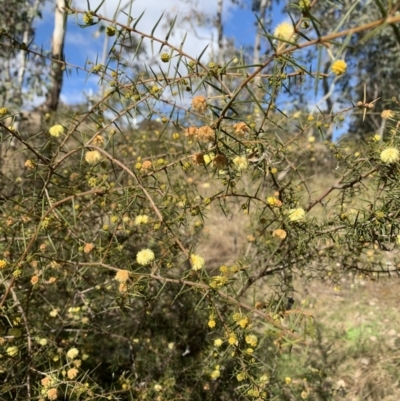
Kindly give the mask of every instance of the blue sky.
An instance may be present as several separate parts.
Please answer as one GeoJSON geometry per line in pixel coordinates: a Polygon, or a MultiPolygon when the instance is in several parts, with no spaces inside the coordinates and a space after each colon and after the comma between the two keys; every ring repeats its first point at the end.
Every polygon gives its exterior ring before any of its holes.
{"type": "MultiPolygon", "coordinates": [[[[65,50],[66,60],[70,63],[77,65],[84,66],[87,59],[96,62],[96,56],[101,59],[104,40],[104,33],[96,36],[99,27],[98,25],[84,29],[78,26],[75,16],[70,16],[68,23],[65,50]]],[[[255,36],[255,24],[256,20],[254,14],[251,10],[251,0],[244,0],[245,7],[238,7],[225,0],[225,4],[223,17],[224,21],[225,35],[234,39],[238,47],[252,44],[255,36]]],[[[137,28],[149,33],[156,20],[160,17],[163,11],[168,11],[172,14],[177,13],[184,16],[190,13],[189,6],[178,0],[165,0],[161,2],[154,0],[137,0],[133,2],[134,16],[137,16],[146,9],[145,15],[137,28]]],[[[83,100],[82,91],[88,92],[98,90],[96,76],[91,76],[87,81],[87,75],[82,71],[77,73],[74,69],[70,75],[65,77],[62,93],[62,101],[69,103],[75,103],[83,100]]],[[[43,19],[36,21],[35,44],[46,49],[50,49],[54,22],[53,5],[48,3],[43,11],[43,19]]],[[[216,39],[216,33],[209,27],[195,27],[202,39],[198,39],[191,35],[189,26],[178,25],[176,44],[180,43],[183,33],[188,32],[188,37],[185,48],[192,55],[191,48],[200,51],[209,42],[212,36],[216,39]]],[[[111,18],[119,2],[115,0],[106,0],[105,7],[100,9],[100,13],[111,18]]],[[[211,14],[216,10],[216,0],[201,0],[202,9],[211,14]]],[[[280,11],[281,7],[274,6],[273,24],[278,24],[285,17],[280,11]]],[[[87,4],[83,1],[77,1],[77,9],[87,4]]],[[[90,1],[93,10],[99,1],[90,1]]],[[[156,32],[162,37],[163,33],[159,28],[156,32]]]]}
{"type": "MultiPolygon", "coordinates": [[[[75,15],[68,18],[65,52],[67,62],[83,67],[88,59],[95,64],[97,58],[101,60],[105,35],[104,32],[99,34],[99,25],[86,28],[79,27],[75,15]]],[[[224,0],[224,9],[223,14],[225,35],[230,38],[234,38],[237,47],[253,45],[256,29],[256,18],[251,9],[251,0],[244,0],[245,7],[239,7],[226,0],[224,0]]],[[[193,2],[197,0],[165,0],[161,2],[157,0],[134,0],[132,14],[137,18],[143,11],[147,11],[137,28],[148,34],[163,12],[178,16],[184,19],[185,15],[192,18],[193,12],[185,1],[193,2]]],[[[77,71],[73,69],[69,74],[65,74],[61,98],[64,103],[73,104],[83,102],[88,94],[95,94],[99,92],[98,76],[92,74],[88,77],[84,71],[77,71]]],[[[176,35],[170,38],[170,42],[179,46],[184,34],[188,33],[184,48],[191,56],[197,56],[202,49],[210,42],[212,37],[216,39],[216,30],[209,26],[196,26],[198,37],[195,36],[189,24],[179,22],[176,26],[176,35]]],[[[54,22],[53,4],[47,4],[43,12],[43,19],[36,21],[35,43],[46,50],[50,49],[54,22]]],[[[279,6],[275,4],[270,17],[271,23],[271,31],[281,22],[289,18],[282,12],[283,6],[281,1],[279,6]]],[[[100,9],[99,13],[111,19],[120,0],[105,0],[105,7],[100,9]]],[[[210,15],[215,15],[217,0],[201,0],[201,11],[205,10],[210,15]]],[[[319,93],[316,97],[312,88],[307,91],[308,106],[311,110],[321,97],[319,93]]],[[[163,38],[166,32],[161,29],[162,22],[154,35],[163,38]]],[[[91,0],[91,8],[95,9],[100,0],[91,0]]],[[[337,131],[336,136],[345,131],[347,127],[343,127],[337,131]]],[[[82,7],[87,3],[80,0],[78,2],[82,7]]],[[[119,20],[125,23],[125,18],[119,20]]],[[[281,100],[286,101],[284,96],[281,100]]],[[[39,104],[43,101],[38,99],[39,104]]]]}

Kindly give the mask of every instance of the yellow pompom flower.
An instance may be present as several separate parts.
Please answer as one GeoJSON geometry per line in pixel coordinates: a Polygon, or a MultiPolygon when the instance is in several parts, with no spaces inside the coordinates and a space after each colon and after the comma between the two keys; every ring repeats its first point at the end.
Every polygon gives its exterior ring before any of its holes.
{"type": "Polygon", "coordinates": [[[272,236],[275,237],[282,239],[285,239],[287,235],[286,231],[282,229],[277,229],[273,231],[272,236]]]}
{"type": "Polygon", "coordinates": [[[309,0],[300,0],[299,5],[300,9],[303,11],[308,9],[311,5],[311,1],[309,0]]]}
{"type": "Polygon", "coordinates": [[[233,159],[233,162],[237,169],[238,170],[240,171],[245,170],[248,168],[248,162],[246,158],[242,156],[238,156],[233,159]]]}
{"type": "Polygon", "coordinates": [[[233,128],[235,129],[235,134],[242,135],[247,134],[245,133],[249,132],[249,128],[247,124],[243,122],[239,122],[239,123],[234,124],[233,128]]]}
{"type": "Polygon", "coordinates": [[[381,115],[382,119],[392,119],[394,116],[394,114],[392,110],[386,110],[382,111],[381,115]]]}
{"type": "Polygon", "coordinates": [[[215,156],[215,155],[211,153],[209,154],[204,154],[203,157],[205,165],[208,165],[214,160],[215,156]]]}
{"type": "Polygon", "coordinates": [[[4,269],[7,265],[7,261],[5,259],[1,259],[0,262],[0,270],[4,269]]]}
{"type": "Polygon", "coordinates": [[[68,370],[67,373],[68,378],[71,380],[75,379],[78,374],[78,370],[76,368],[72,368],[68,370]]]}
{"type": "Polygon", "coordinates": [[[44,387],[48,387],[52,385],[53,383],[53,381],[51,377],[49,376],[47,376],[40,380],[42,386],[44,387]]]}
{"type": "Polygon", "coordinates": [[[26,169],[31,170],[35,168],[35,162],[30,159],[26,160],[24,164],[25,168],[28,168],[26,169]]]}
{"type": "Polygon", "coordinates": [[[208,325],[210,328],[214,328],[216,325],[216,321],[212,319],[208,321],[208,325]]]}
{"type": "Polygon", "coordinates": [[[216,379],[220,376],[220,371],[221,370],[218,369],[214,370],[211,374],[211,379],[215,380],[216,379]]]}
{"type": "Polygon", "coordinates": [[[115,276],[115,280],[121,283],[125,283],[129,278],[130,273],[129,272],[128,270],[120,269],[122,270],[118,270],[115,276]]]}
{"type": "Polygon", "coordinates": [[[103,136],[99,135],[96,135],[94,138],[92,143],[97,146],[103,146],[105,141],[103,136]]]}
{"type": "Polygon", "coordinates": [[[223,340],[219,338],[218,338],[214,340],[214,345],[215,347],[219,347],[223,344],[223,340]]]}
{"type": "Polygon", "coordinates": [[[11,346],[6,349],[6,354],[11,357],[13,357],[17,355],[19,351],[18,347],[16,346],[11,346]]]}
{"type": "Polygon", "coordinates": [[[115,27],[111,26],[109,26],[106,28],[106,32],[107,36],[111,37],[115,35],[116,31],[115,27]]]}
{"type": "Polygon", "coordinates": [[[245,337],[245,339],[246,343],[252,346],[252,347],[256,347],[258,340],[256,336],[252,334],[250,334],[245,337]]]}
{"type": "Polygon", "coordinates": [[[191,255],[190,256],[190,263],[192,267],[192,269],[196,271],[201,269],[203,268],[205,264],[205,261],[201,256],[193,254],[191,255]]]}
{"type": "Polygon", "coordinates": [[[297,208],[295,209],[290,209],[288,213],[289,219],[290,221],[294,221],[293,222],[302,220],[305,216],[305,212],[303,208],[297,208]]]}
{"type": "Polygon", "coordinates": [[[151,161],[149,160],[147,160],[142,163],[142,167],[140,167],[144,170],[148,170],[152,168],[152,166],[153,166],[151,161]]]}
{"type": "Polygon", "coordinates": [[[272,207],[280,207],[282,206],[282,202],[278,199],[273,196],[269,197],[268,196],[266,200],[268,204],[268,205],[272,207]]]}
{"type": "Polygon", "coordinates": [[[64,133],[64,127],[62,125],[58,124],[53,126],[49,128],[49,134],[54,137],[58,137],[64,133]]]}
{"type": "Polygon", "coordinates": [[[138,252],[136,257],[137,263],[143,266],[147,265],[154,261],[155,257],[155,256],[154,252],[150,249],[146,248],[148,249],[144,249],[138,252]]]}
{"type": "Polygon", "coordinates": [[[388,164],[396,162],[399,160],[399,150],[393,147],[389,147],[381,152],[380,157],[383,162],[388,164]]]}
{"type": "Polygon", "coordinates": [[[345,73],[347,68],[347,63],[343,60],[337,60],[332,64],[331,69],[332,71],[335,75],[339,76],[345,73]]]}
{"type": "Polygon", "coordinates": [[[8,109],[5,107],[1,107],[0,110],[0,116],[4,116],[2,115],[8,114],[8,109]]]}
{"type": "Polygon", "coordinates": [[[66,355],[68,359],[74,359],[78,356],[79,352],[80,351],[76,348],[72,348],[70,349],[69,349],[66,355]]]}
{"type": "Polygon", "coordinates": [[[235,345],[237,342],[237,337],[235,333],[230,333],[229,337],[228,338],[228,343],[231,345],[235,345]]]}
{"type": "Polygon", "coordinates": [[[93,23],[93,16],[91,12],[86,12],[83,17],[83,20],[84,24],[88,25],[92,25],[93,23]]]}
{"type": "Polygon", "coordinates": [[[286,40],[290,40],[292,37],[294,33],[294,28],[292,24],[288,22],[283,22],[277,26],[274,32],[274,36],[280,39],[286,40]]]}
{"type": "Polygon", "coordinates": [[[56,388],[52,388],[47,391],[47,398],[52,401],[56,400],[58,397],[58,392],[56,388]]]}
{"type": "Polygon", "coordinates": [[[162,62],[166,63],[170,61],[171,58],[169,54],[168,53],[164,53],[162,54],[161,54],[160,58],[162,62]]]}
{"type": "Polygon", "coordinates": [[[242,372],[240,374],[239,372],[236,376],[237,381],[240,381],[238,382],[245,380],[247,376],[246,377],[246,373],[242,372]]]}
{"type": "Polygon", "coordinates": [[[204,113],[206,111],[207,107],[207,101],[205,97],[201,95],[199,96],[197,96],[192,99],[192,106],[194,110],[200,113],[204,113]]]}
{"type": "Polygon", "coordinates": [[[138,215],[137,217],[136,215],[135,221],[135,225],[147,224],[149,220],[149,217],[146,215],[138,215]]]}
{"type": "Polygon", "coordinates": [[[96,151],[98,150],[92,150],[94,151],[90,151],[86,152],[85,157],[86,162],[89,164],[93,165],[101,161],[102,158],[100,152],[96,151]]]}

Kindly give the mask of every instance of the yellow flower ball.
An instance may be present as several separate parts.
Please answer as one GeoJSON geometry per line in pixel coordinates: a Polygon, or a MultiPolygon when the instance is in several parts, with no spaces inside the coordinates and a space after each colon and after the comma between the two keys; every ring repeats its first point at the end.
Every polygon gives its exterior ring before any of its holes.
{"type": "Polygon", "coordinates": [[[292,24],[288,22],[283,22],[277,26],[274,32],[274,36],[280,39],[286,40],[290,40],[292,37],[294,33],[294,28],[292,24]]]}
{"type": "Polygon", "coordinates": [[[53,126],[49,128],[49,134],[54,137],[58,137],[64,133],[64,127],[62,125],[58,124],[53,126]]]}
{"type": "Polygon", "coordinates": [[[126,283],[124,282],[128,281],[129,277],[130,274],[128,270],[120,269],[122,270],[118,270],[115,276],[115,280],[121,283],[126,283]]]}
{"type": "Polygon", "coordinates": [[[277,229],[273,231],[272,236],[275,237],[282,239],[285,239],[287,235],[286,231],[282,229],[277,229]]]}
{"type": "Polygon", "coordinates": [[[146,215],[140,215],[136,216],[134,224],[137,225],[147,224],[149,220],[149,217],[146,215]]]}
{"type": "Polygon", "coordinates": [[[390,119],[394,117],[394,114],[392,110],[386,110],[382,111],[381,115],[382,119],[390,119]]]}
{"type": "Polygon", "coordinates": [[[136,257],[137,263],[143,266],[147,265],[154,261],[155,257],[155,256],[154,252],[150,249],[146,248],[148,249],[144,249],[138,252],[136,257]]]}
{"type": "Polygon", "coordinates": [[[252,347],[256,347],[258,340],[256,336],[252,334],[250,334],[245,337],[245,339],[246,343],[252,346],[252,347]]]}
{"type": "Polygon", "coordinates": [[[238,382],[245,380],[246,378],[246,374],[243,372],[239,373],[236,376],[237,381],[240,381],[238,382]]]}
{"type": "Polygon", "coordinates": [[[11,346],[6,349],[6,354],[11,357],[13,357],[17,355],[19,351],[18,347],[16,346],[11,346]]]}
{"type": "Polygon", "coordinates": [[[237,169],[238,170],[240,171],[245,170],[248,168],[248,162],[246,158],[242,156],[238,156],[233,159],[233,162],[237,169]]]}
{"type": "Polygon", "coordinates": [[[85,159],[87,163],[92,165],[96,164],[101,161],[102,158],[100,152],[96,151],[98,150],[92,150],[94,151],[90,151],[86,152],[85,157],[85,159]]]}
{"type": "Polygon", "coordinates": [[[230,345],[235,345],[237,341],[237,338],[235,333],[232,333],[229,335],[228,342],[230,345]]]}
{"type": "Polygon", "coordinates": [[[345,73],[347,68],[347,63],[343,60],[337,60],[332,64],[331,69],[332,71],[335,75],[339,76],[345,73]]]}
{"type": "Polygon", "coordinates": [[[239,326],[244,329],[245,328],[248,326],[249,322],[249,321],[248,317],[243,317],[242,319],[238,321],[239,326]]]}
{"type": "Polygon", "coordinates": [[[52,388],[47,391],[47,398],[52,401],[56,400],[58,397],[58,392],[56,388],[52,388]]]}
{"type": "Polygon", "coordinates": [[[204,113],[206,111],[207,107],[207,100],[204,96],[200,95],[201,96],[197,96],[192,99],[192,106],[194,110],[200,113],[204,113]]]}
{"type": "Polygon", "coordinates": [[[78,356],[79,352],[80,351],[76,348],[72,348],[70,349],[69,349],[66,355],[68,359],[74,359],[78,356]]]}
{"type": "Polygon", "coordinates": [[[301,221],[305,216],[305,212],[303,208],[297,208],[295,209],[290,209],[288,213],[289,219],[289,220],[293,222],[297,221],[301,221]]]}
{"type": "Polygon", "coordinates": [[[108,26],[106,29],[106,34],[110,37],[114,36],[116,32],[116,31],[115,27],[111,26],[108,26]]]}
{"type": "Polygon", "coordinates": [[[210,328],[214,328],[216,325],[215,319],[214,321],[213,319],[208,321],[208,325],[210,328]]]}
{"type": "Polygon", "coordinates": [[[83,17],[83,20],[84,24],[88,25],[92,25],[93,23],[93,16],[90,12],[86,12],[83,17]]]}
{"type": "Polygon", "coordinates": [[[383,162],[388,164],[396,162],[399,160],[399,150],[393,147],[389,147],[381,152],[380,157],[383,162]]]}
{"type": "Polygon", "coordinates": [[[205,264],[205,261],[201,256],[193,254],[191,255],[190,256],[190,262],[193,270],[197,271],[203,268],[205,264]]]}
{"type": "Polygon", "coordinates": [[[71,380],[75,379],[78,374],[78,370],[76,368],[72,368],[68,370],[67,373],[68,378],[71,380]]]}
{"type": "Polygon", "coordinates": [[[211,379],[215,380],[216,379],[220,376],[220,371],[221,370],[218,369],[214,370],[211,374],[211,379]]]}

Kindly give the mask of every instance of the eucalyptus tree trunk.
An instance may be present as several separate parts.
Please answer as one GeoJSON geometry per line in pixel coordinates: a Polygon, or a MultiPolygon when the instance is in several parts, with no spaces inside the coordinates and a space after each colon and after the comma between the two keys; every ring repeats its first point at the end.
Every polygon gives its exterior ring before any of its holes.
{"type": "Polygon", "coordinates": [[[58,106],[63,80],[63,74],[65,67],[64,62],[64,47],[66,28],[66,14],[65,9],[67,5],[67,0],[56,0],[55,17],[55,24],[53,33],[52,48],[52,62],[50,74],[50,81],[49,88],[44,105],[41,107],[46,111],[56,111],[58,106]]]}
{"type": "MultiPolygon", "coordinates": [[[[257,22],[257,30],[254,43],[253,64],[259,64],[261,60],[260,54],[261,50],[261,38],[263,30],[261,25],[257,22]]],[[[259,8],[259,18],[263,25],[265,22],[265,17],[266,11],[269,1],[270,0],[261,0],[259,8]]]]}
{"type": "Polygon", "coordinates": [[[218,35],[217,39],[218,43],[218,64],[222,66],[224,63],[224,59],[223,38],[223,25],[222,18],[223,4],[223,0],[218,0],[217,7],[216,24],[218,35]]]}
{"type": "MultiPolygon", "coordinates": [[[[17,78],[17,90],[16,97],[22,101],[21,97],[22,93],[23,84],[26,70],[27,62],[27,54],[26,50],[22,49],[19,52],[19,64],[17,78]]],[[[27,45],[31,39],[32,25],[34,19],[40,4],[40,0],[35,0],[31,10],[31,17],[26,21],[22,39],[22,42],[27,45]]]]}
{"type": "MultiPolygon", "coordinates": [[[[258,15],[260,22],[257,23],[257,29],[254,43],[253,64],[257,65],[261,63],[261,41],[263,30],[262,24],[263,26],[265,22],[266,11],[269,4],[271,0],[261,0],[258,11],[258,15]]],[[[262,81],[260,75],[255,78],[255,85],[257,89],[261,85],[262,81]]],[[[262,91],[256,89],[256,94],[260,101],[260,98],[262,91]]]]}
{"type": "MultiPolygon", "coordinates": [[[[52,61],[50,75],[49,89],[44,103],[35,110],[27,112],[25,111],[20,113],[17,119],[13,121],[3,120],[6,126],[13,124],[14,128],[20,137],[23,138],[31,134],[37,134],[42,128],[42,117],[45,112],[57,111],[63,79],[64,63],[63,64],[64,56],[63,52],[66,28],[66,17],[65,8],[67,5],[67,0],[57,0],[55,11],[55,24],[53,34],[51,58],[58,61],[52,61]]],[[[5,138],[10,137],[10,141],[6,140],[1,144],[0,151],[0,198],[7,198],[11,196],[15,193],[17,183],[23,183],[22,178],[24,174],[24,163],[30,154],[23,143],[8,132],[3,132],[5,138]]],[[[21,52],[20,57],[21,64],[19,67],[17,76],[18,84],[18,93],[22,94],[23,85],[26,66],[26,55],[21,52]]],[[[24,42],[28,36],[32,20],[29,26],[27,25],[23,35],[24,42]]],[[[50,149],[42,150],[43,155],[51,151],[50,149]]],[[[39,6],[39,0],[36,0],[35,6],[39,6]]],[[[30,144],[41,146],[41,143],[35,144],[30,144]]]]}

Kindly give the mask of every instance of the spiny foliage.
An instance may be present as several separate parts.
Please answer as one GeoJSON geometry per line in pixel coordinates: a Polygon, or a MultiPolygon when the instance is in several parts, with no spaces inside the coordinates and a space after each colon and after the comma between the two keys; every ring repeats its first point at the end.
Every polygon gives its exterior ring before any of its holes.
{"type": "MultiPolygon", "coordinates": [[[[270,44],[269,57],[261,66],[246,65],[239,56],[221,65],[203,61],[205,52],[193,55],[167,41],[174,28],[172,24],[166,39],[139,29],[140,17],[123,23],[99,15],[97,11],[68,9],[69,16],[77,18],[83,28],[101,23],[108,25],[104,32],[114,40],[106,64],[86,64],[87,75],[96,75],[108,91],[86,110],[44,116],[43,126],[33,135],[12,128],[16,114],[5,106],[0,109],[4,150],[13,138],[23,147],[14,157],[24,157],[25,172],[15,171],[13,192],[3,197],[0,248],[3,256],[0,261],[2,324],[0,375],[2,382],[0,393],[4,399],[141,400],[187,399],[196,400],[325,398],[332,389],[318,377],[282,378],[276,360],[315,335],[314,319],[293,300],[293,276],[338,281],[350,271],[369,277],[396,272],[399,234],[399,170],[398,101],[383,116],[385,130],[361,145],[347,140],[335,144],[324,140],[332,125],[340,125],[349,111],[370,112],[372,100],[348,99],[355,104],[336,113],[312,113],[279,107],[279,99],[297,85],[312,86],[319,78],[338,79],[346,74],[347,63],[338,54],[353,31],[345,29],[350,15],[342,10],[340,26],[321,36],[309,1],[301,1],[292,23],[264,33],[270,44]],[[200,246],[210,215],[248,219],[248,247],[234,260],[210,260],[200,246]],[[324,73],[302,62],[303,48],[326,44],[333,73],[324,73]],[[152,44],[159,62],[139,71],[131,65],[146,42],[152,44]],[[311,182],[321,164],[334,182],[317,195],[311,182]],[[136,114],[156,123],[152,128],[135,129],[131,123],[136,114]],[[130,37],[138,45],[133,54],[124,50],[130,37]]],[[[396,24],[400,18],[389,13],[384,23],[396,24]]],[[[355,27],[361,35],[371,24],[355,27]]],[[[383,22],[377,19],[371,26],[379,27],[383,22]]]]}

